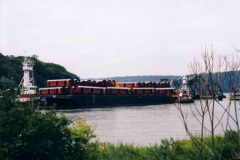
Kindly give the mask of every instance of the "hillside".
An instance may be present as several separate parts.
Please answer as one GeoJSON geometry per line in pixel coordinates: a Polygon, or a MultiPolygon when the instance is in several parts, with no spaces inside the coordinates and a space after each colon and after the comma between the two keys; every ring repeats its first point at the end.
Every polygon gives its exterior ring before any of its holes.
{"type": "MultiPolygon", "coordinates": [[[[0,89],[6,89],[18,86],[21,80],[23,75],[22,68],[22,64],[24,57],[20,56],[19,57],[11,56],[4,56],[4,55],[0,53],[0,89]]],[[[57,64],[51,63],[45,63],[37,59],[37,56],[33,56],[35,63],[34,72],[35,82],[38,87],[42,87],[46,86],[46,81],[49,79],[74,78],[78,77],[74,74],[69,72],[62,66],[57,64]]]]}
{"type": "MultiPolygon", "coordinates": [[[[109,78],[117,81],[120,82],[148,82],[146,81],[159,82],[160,80],[161,79],[168,79],[170,80],[177,79],[181,76],[171,75],[143,75],[139,76],[129,76],[115,77],[111,77],[109,78]]],[[[103,79],[105,78],[100,78],[103,79]]]]}

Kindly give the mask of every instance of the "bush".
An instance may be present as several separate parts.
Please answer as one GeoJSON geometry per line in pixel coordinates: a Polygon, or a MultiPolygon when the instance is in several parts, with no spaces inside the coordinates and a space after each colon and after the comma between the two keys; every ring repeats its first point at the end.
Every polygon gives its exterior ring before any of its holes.
{"type": "MultiPolygon", "coordinates": [[[[195,147],[195,146],[191,140],[178,140],[176,141],[172,139],[166,139],[162,140],[161,144],[157,145],[142,147],[144,146],[137,146],[126,144],[119,144],[115,145],[107,143],[102,143],[98,144],[99,148],[98,149],[98,159],[103,160],[107,159],[116,160],[122,159],[127,160],[131,160],[135,159],[140,160],[182,160],[188,159],[193,160],[197,160],[201,159],[199,151],[195,147]]],[[[234,157],[237,159],[237,152],[238,147],[236,139],[238,135],[233,131],[227,133],[226,139],[222,136],[215,136],[217,152],[215,159],[233,159],[234,157]]],[[[206,147],[203,152],[203,159],[209,160],[214,159],[211,154],[206,147]]],[[[210,144],[210,137],[205,137],[206,146],[210,144]]]]}
{"type": "Polygon", "coordinates": [[[36,111],[35,107],[30,105],[22,106],[17,103],[15,96],[9,95],[3,96],[5,97],[0,98],[0,157],[3,159],[35,159],[33,160],[42,159],[84,159],[88,156],[87,152],[89,147],[90,139],[94,137],[91,129],[87,124],[82,121],[78,122],[77,126],[69,127],[70,121],[63,116],[58,117],[54,111],[48,111],[45,113],[38,111],[36,111]]]}
{"type": "Polygon", "coordinates": [[[86,122],[83,118],[79,118],[78,121],[77,121],[71,125],[70,130],[71,134],[71,138],[73,142],[72,150],[73,154],[71,155],[71,159],[77,159],[80,157],[83,159],[92,159],[94,153],[96,149],[95,143],[92,143],[91,140],[96,137],[93,133],[92,127],[86,123],[86,122]]]}

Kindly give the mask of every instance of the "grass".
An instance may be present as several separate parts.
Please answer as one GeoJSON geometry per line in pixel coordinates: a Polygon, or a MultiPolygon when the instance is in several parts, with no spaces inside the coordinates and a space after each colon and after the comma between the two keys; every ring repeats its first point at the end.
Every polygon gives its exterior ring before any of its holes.
{"type": "MultiPolygon", "coordinates": [[[[182,160],[191,159],[196,160],[200,159],[200,154],[194,145],[191,140],[174,140],[172,139],[168,140],[166,139],[161,141],[161,144],[157,145],[147,146],[135,146],[130,144],[126,144],[120,143],[115,145],[108,143],[101,143],[97,142],[96,145],[95,153],[90,153],[92,154],[91,159],[106,160],[162,160],[160,159],[167,160],[182,160]]],[[[215,159],[236,159],[240,157],[238,157],[240,148],[237,140],[238,136],[237,132],[231,131],[232,132],[227,132],[225,137],[221,136],[216,136],[214,141],[216,145],[215,150],[215,159]]],[[[211,152],[208,150],[211,149],[212,151],[211,144],[211,137],[205,137],[204,140],[205,144],[210,148],[205,147],[203,151],[203,159],[214,159],[211,152]]]]}

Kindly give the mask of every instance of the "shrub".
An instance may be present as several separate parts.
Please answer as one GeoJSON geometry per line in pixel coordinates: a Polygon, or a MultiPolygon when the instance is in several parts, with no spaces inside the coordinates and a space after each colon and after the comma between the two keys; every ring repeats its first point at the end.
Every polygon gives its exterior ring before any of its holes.
{"type": "Polygon", "coordinates": [[[87,156],[88,145],[90,141],[90,139],[94,137],[92,131],[89,127],[84,121],[78,122],[76,126],[69,128],[70,121],[63,116],[56,116],[56,113],[53,111],[48,111],[44,113],[36,110],[34,106],[29,105],[23,106],[16,102],[16,97],[10,94],[3,96],[0,100],[0,157],[3,159],[35,159],[33,160],[42,159],[82,159],[87,156]]]}

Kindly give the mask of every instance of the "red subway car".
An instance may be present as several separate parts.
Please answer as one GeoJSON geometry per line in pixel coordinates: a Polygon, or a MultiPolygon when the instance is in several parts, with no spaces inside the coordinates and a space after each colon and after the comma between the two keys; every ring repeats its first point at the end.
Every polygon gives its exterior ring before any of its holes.
{"type": "Polygon", "coordinates": [[[63,93],[62,87],[53,87],[49,88],[40,88],[39,90],[39,94],[42,95],[62,95],[63,93]]]}
{"type": "Polygon", "coordinates": [[[147,95],[154,94],[155,93],[154,88],[132,88],[132,93],[136,95],[147,95]]]}
{"type": "Polygon", "coordinates": [[[106,90],[106,94],[111,95],[127,95],[130,91],[131,89],[130,88],[122,87],[107,87],[106,90]]]}
{"type": "Polygon", "coordinates": [[[97,95],[105,94],[105,89],[104,87],[100,87],[86,86],[76,86],[75,88],[74,86],[74,90],[73,88],[72,94],[82,94],[86,95],[90,94],[97,95]]]}
{"type": "Polygon", "coordinates": [[[155,93],[161,95],[165,95],[163,94],[169,95],[173,94],[175,92],[175,88],[155,88],[155,93]]]}
{"type": "Polygon", "coordinates": [[[50,87],[67,87],[74,86],[79,84],[79,80],[77,79],[58,79],[54,80],[48,80],[47,82],[47,86],[50,87]]]}

